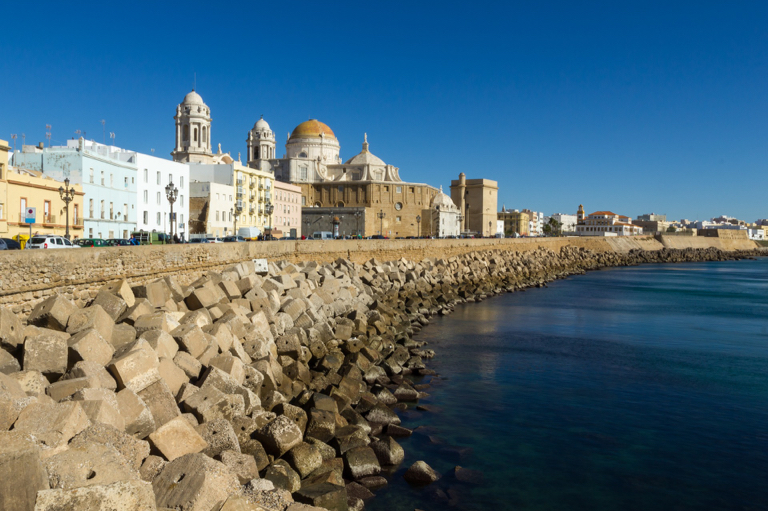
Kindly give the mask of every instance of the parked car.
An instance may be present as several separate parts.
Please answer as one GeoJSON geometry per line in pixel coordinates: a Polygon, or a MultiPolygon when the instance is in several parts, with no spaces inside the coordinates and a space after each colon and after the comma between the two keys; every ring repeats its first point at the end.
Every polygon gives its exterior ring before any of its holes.
{"type": "Polygon", "coordinates": [[[166,244],[171,242],[170,236],[165,233],[159,232],[153,232],[137,231],[132,233],[132,238],[139,242],[139,244],[143,245],[152,244],[166,244]]]}
{"type": "Polygon", "coordinates": [[[209,237],[207,239],[209,243],[223,243],[222,239],[218,237],[209,237]]]}
{"type": "Polygon", "coordinates": [[[74,244],[62,236],[52,235],[35,235],[26,244],[25,248],[30,249],[57,249],[80,248],[79,246],[74,244]]]}
{"type": "Polygon", "coordinates": [[[333,235],[334,234],[328,231],[318,231],[313,233],[312,237],[315,239],[322,240],[330,240],[334,239],[333,235]]]}
{"type": "Polygon", "coordinates": [[[129,239],[110,239],[106,241],[109,246],[136,246],[140,244],[136,241],[129,239]]]}
{"type": "Polygon", "coordinates": [[[210,243],[210,241],[206,238],[193,238],[189,240],[188,243],[193,244],[206,243],[210,243]]]}
{"type": "Polygon", "coordinates": [[[8,238],[0,238],[0,250],[20,250],[21,246],[18,242],[12,239],[8,238]]]}
{"type": "Polygon", "coordinates": [[[369,238],[372,239],[389,239],[388,237],[381,235],[373,235],[369,238]]]}
{"type": "Polygon", "coordinates": [[[97,247],[95,248],[103,247],[107,247],[111,245],[107,241],[100,238],[83,238],[73,242],[77,245],[81,247],[97,247]]]}
{"type": "Polygon", "coordinates": [[[227,236],[223,238],[222,239],[223,242],[243,242],[248,241],[242,236],[237,235],[239,236],[227,236]]]}
{"type": "Polygon", "coordinates": [[[255,240],[262,235],[262,231],[259,228],[250,226],[252,227],[240,227],[238,230],[237,235],[242,237],[248,240],[255,240]]]}

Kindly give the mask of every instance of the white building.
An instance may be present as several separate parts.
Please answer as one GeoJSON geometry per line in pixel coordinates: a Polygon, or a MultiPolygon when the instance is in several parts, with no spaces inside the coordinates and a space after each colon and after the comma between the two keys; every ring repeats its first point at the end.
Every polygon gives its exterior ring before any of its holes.
{"type": "Polygon", "coordinates": [[[626,216],[616,214],[609,211],[598,211],[586,216],[584,214],[583,206],[580,204],[577,216],[579,219],[576,229],[576,234],[580,236],[603,236],[607,237],[616,236],[626,236],[642,234],[643,229],[636,225],[632,224],[632,219],[626,216]]]}
{"type": "Polygon", "coordinates": [[[529,215],[529,236],[543,236],[544,216],[542,212],[537,212],[527,209],[523,209],[522,212],[529,215]]]}
{"type": "Polygon", "coordinates": [[[754,240],[758,240],[760,241],[765,240],[765,230],[761,228],[755,229],[751,229],[751,228],[747,230],[749,239],[754,240]]]}
{"type": "Polygon", "coordinates": [[[233,187],[229,185],[212,182],[193,182],[189,183],[190,203],[190,215],[189,226],[190,232],[212,235],[219,237],[234,233],[234,222],[233,209],[235,205],[233,187]],[[206,227],[205,229],[197,228],[195,224],[206,227]]]}
{"type": "Polygon", "coordinates": [[[137,196],[138,200],[137,231],[171,233],[170,205],[166,193],[166,187],[170,182],[178,191],[176,201],[173,205],[173,211],[176,218],[173,232],[188,240],[187,222],[189,218],[189,168],[187,164],[179,163],[145,154],[135,152],[138,171],[137,196]]]}
{"type": "Polygon", "coordinates": [[[562,233],[571,233],[575,232],[577,223],[577,216],[575,215],[559,213],[556,213],[550,216],[561,224],[561,229],[560,229],[562,233]]]}
{"type": "Polygon", "coordinates": [[[441,238],[459,236],[460,232],[461,222],[459,216],[459,210],[449,196],[443,193],[441,187],[440,192],[434,197],[431,207],[431,217],[432,232],[436,237],[441,238]]]}

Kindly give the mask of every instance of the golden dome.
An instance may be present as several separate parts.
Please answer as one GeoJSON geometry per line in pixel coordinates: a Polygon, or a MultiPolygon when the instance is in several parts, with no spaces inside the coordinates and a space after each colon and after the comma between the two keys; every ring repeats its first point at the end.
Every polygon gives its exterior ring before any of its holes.
{"type": "Polygon", "coordinates": [[[290,138],[319,138],[322,132],[327,137],[331,137],[336,140],[335,133],[325,124],[315,119],[310,119],[310,120],[303,122],[296,127],[293,131],[290,138]]]}

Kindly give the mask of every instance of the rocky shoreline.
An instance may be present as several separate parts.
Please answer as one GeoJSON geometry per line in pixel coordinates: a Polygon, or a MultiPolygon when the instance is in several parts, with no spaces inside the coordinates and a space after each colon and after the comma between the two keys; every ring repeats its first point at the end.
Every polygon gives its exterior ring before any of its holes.
{"type": "MultiPolygon", "coordinates": [[[[105,285],[84,309],[57,295],[37,304],[24,325],[9,309],[0,310],[0,507],[7,510],[119,509],[128,511],[154,509],[212,511],[359,510],[387,481],[382,472],[403,462],[404,452],[395,439],[411,432],[401,426],[396,409],[421,398],[423,389],[410,383],[408,375],[433,375],[426,363],[435,353],[414,338],[434,314],[449,314],[457,304],[475,301],[605,267],[664,262],[722,261],[766,255],[762,250],[729,252],[712,249],[600,252],[567,246],[556,252],[546,249],[524,252],[479,251],[446,259],[356,263],[341,258],[330,264],[277,262],[259,275],[253,262],[239,263],[219,273],[208,272],[186,287],[169,277],[132,288],[124,279],[105,285]]],[[[412,484],[428,484],[440,476],[421,460],[409,468],[404,477],[412,484]]]]}

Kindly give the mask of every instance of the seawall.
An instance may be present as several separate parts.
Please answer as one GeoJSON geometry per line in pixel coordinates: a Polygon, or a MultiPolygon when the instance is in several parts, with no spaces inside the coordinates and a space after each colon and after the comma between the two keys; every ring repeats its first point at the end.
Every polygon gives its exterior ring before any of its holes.
{"type": "Polygon", "coordinates": [[[753,241],[707,238],[638,236],[622,238],[591,238],[583,237],[502,239],[284,241],[191,245],[179,245],[1,252],[0,263],[3,269],[0,275],[0,306],[10,307],[16,314],[25,317],[37,303],[54,294],[61,294],[83,307],[106,282],[124,278],[132,285],[146,283],[162,277],[173,276],[182,284],[191,283],[204,271],[219,271],[230,265],[258,258],[274,261],[285,260],[293,263],[311,261],[325,263],[341,258],[360,263],[374,258],[381,261],[404,259],[418,262],[431,257],[447,258],[477,251],[527,252],[543,248],[557,251],[566,246],[588,249],[597,253],[627,253],[632,250],[656,251],[665,248],[716,248],[727,251],[755,249],[757,245],[753,241]]]}

